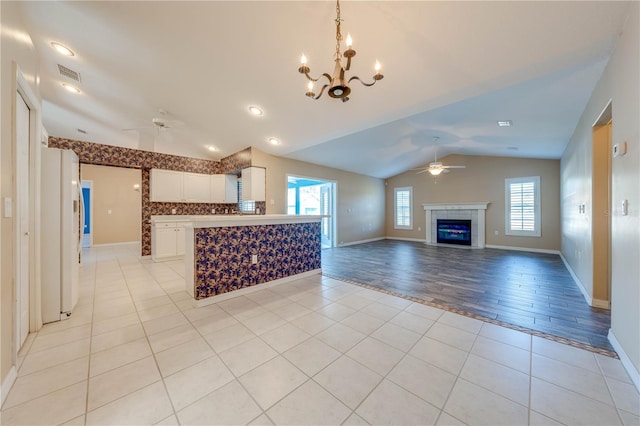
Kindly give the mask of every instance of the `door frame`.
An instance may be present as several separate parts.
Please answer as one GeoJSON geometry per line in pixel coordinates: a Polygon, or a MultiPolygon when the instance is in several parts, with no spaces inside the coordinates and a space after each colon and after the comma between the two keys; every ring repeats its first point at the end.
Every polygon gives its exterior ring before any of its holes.
{"type": "MultiPolygon", "coordinates": [[[[21,96],[29,109],[30,128],[29,133],[29,162],[28,166],[29,180],[28,194],[29,210],[29,298],[29,332],[35,332],[42,326],[40,280],[40,196],[40,143],[43,137],[41,122],[41,109],[39,100],[15,60],[13,64],[12,105],[12,163],[14,179],[12,185],[12,203],[14,207],[12,214],[12,228],[14,236],[13,243],[14,247],[13,272],[14,279],[13,288],[14,294],[18,294],[18,283],[15,279],[20,263],[21,236],[18,232],[19,205],[16,201],[18,197],[18,185],[16,177],[16,170],[18,158],[18,145],[16,128],[17,96],[21,96]]],[[[16,366],[19,347],[19,332],[20,322],[19,301],[16,296],[13,305],[13,334],[12,339],[13,365],[16,366]]]]}
{"type": "MultiPolygon", "coordinates": [[[[89,189],[90,196],[89,203],[89,211],[87,212],[85,208],[85,214],[90,218],[89,241],[89,247],[93,247],[93,229],[94,225],[93,214],[93,205],[94,201],[93,186],[93,180],[88,180],[82,179],[82,176],[80,176],[81,185],[81,189],[89,189]]],[[[81,247],[83,247],[84,237],[84,224],[82,224],[81,235],[81,247]]],[[[82,163],[81,165],[81,172],[82,170],[82,163]]],[[[81,207],[84,208],[84,206],[81,207]]]]}
{"type": "Polygon", "coordinates": [[[333,237],[332,240],[331,248],[337,247],[338,235],[338,220],[337,216],[338,192],[338,183],[337,181],[324,178],[308,176],[294,173],[286,173],[284,185],[285,185],[285,214],[286,212],[286,206],[288,206],[288,183],[290,177],[297,178],[307,179],[325,183],[330,183],[332,185],[331,198],[332,196],[331,205],[331,232],[333,237]]]}

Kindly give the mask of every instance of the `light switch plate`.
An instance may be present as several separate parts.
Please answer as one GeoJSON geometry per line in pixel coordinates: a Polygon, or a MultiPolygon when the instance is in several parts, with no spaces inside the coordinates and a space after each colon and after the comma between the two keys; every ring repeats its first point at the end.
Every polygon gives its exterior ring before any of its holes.
{"type": "Polygon", "coordinates": [[[624,141],[617,144],[613,145],[613,157],[617,157],[625,155],[627,150],[627,143],[628,142],[624,141]]]}

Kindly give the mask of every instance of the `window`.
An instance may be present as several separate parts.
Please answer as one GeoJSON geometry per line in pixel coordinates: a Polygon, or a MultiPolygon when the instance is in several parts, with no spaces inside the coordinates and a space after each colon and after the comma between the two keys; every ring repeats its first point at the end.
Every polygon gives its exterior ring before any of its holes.
{"type": "Polygon", "coordinates": [[[413,229],[412,222],[412,187],[403,187],[399,188],[395,188],[394,207],[394,229],[413,229]]]}
{"type": "Polygon", "coordinates": [[[534,236],[538,237],[541,235],[540,226],[540,176],[533,177],[511,178],[505,180],[505,234],[519,236],[534,236]]]}
{"type": "Polygon", "coordinates": [[[238,211],[242,213],[255,213],[255,201],[242,201],[242,180],[238,179],[237,183],[238,203],[238,211]]]}

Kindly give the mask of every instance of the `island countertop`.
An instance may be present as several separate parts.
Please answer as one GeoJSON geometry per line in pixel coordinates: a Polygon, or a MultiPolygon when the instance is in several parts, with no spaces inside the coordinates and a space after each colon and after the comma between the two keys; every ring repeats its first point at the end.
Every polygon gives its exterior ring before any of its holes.
{"type": "Polygon", "coordinates": [[[276,214],[269,214],[265,215],[223,215],[201,216],[193,216],[187,219],[190,223],[185,227],[202,228],[209,228],[258,225],[292,224],[297,223],[306,223],[319,222],[324,217],[320,215],[298,215],[276,214]]]}
{"type": "Polygon", "coordinates": [[[187,291],[194,299],[195,306],[200,306],[251,291],[264,284],[275,285],[302,276],[321,272],[321,215],[296,215],[272,214],[270,215],[227,215],[211,216],[201,219],[194,216],[191,221],[185,223],[185,282],[187,291]]]}

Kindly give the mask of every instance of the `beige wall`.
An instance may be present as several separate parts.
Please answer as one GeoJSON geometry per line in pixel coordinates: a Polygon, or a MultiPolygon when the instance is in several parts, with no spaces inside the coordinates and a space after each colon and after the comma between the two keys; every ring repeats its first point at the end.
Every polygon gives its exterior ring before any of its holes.
{"type": "Polygon", "coordinates": [[[269,155],[252,147],[252,166],[266,167],[266,202],[267,214],[286,213],[287,181],[287,174],[332,181],[336,181],[337,191],[336,209],[337,233],[337,245],[385,237],[385,222],[384,218],[385,194],[383,180],[294,160],[269,155]]]}
{"type": "MultiPolygon", "coordinates": [[[[15,199],[15,189],[13,184],[12,141],[12,133],[13,129],[11,108],[15,94],[14,63],[19,67],[35,95],[39,98],[38,81],[38,67],[35,48],[28,34],[23,31],[23,26],[15,5],[10,2],[0,2],[1,36],[1,73],[0,122],[0,199],[7,197],[15,199]]],[[[13,342],[15,325],[13,320],[14,282],[13,264],[14,218],[6,218],[1,214],[0,225],[0,275],[1,279],[0,300],[0,383],[4,384],[11,369],[15,364],[13,342]]]]}
{"type": "Polygon", "coordinates": [[[636,386],[640,386],[640,180],[640,151],[639,130],[640,104],[639,67],[640,37],[640,2],[630,2],[628,18],[614,52],[584,111],[561,161],[562,195],[562,253],[588,292],[593,292],[593,254],[590,249],[594,243],[590,227],[592,220],[592,167],[593,155],[592,127],[610,101],[612,102],[612,144],[627,142],[627,155],[612,160],[611,178],[612,186],[611,237],[611,332],[618,349],[622,351],[621,357],[636,382],[636,386]],[[629,205],[629,215],[622,215],[621,206],[625,198],[629,205]],[[577,205],[581,202],[587,203],[586,214],[580,216],[577,205]]]}
{"type": "Polygon", "coordinates": [[[141,189],[141,171],[136,169],[81,164],[81,177],[83,181],[88,180],[93,182],[92,194],[93,198],[93,245],[140,241],[141,205],[141,192],[133,190],[136,183],[141,189]]]}
{"type": "Polygon", "coordinates": [[[465,165],[466,169],[457,169],[435,178],[428,173],[417,174],[414,170],[387,179],[386,196],[386,236],[425,240],[425,213],[422,203],[467,202],[476,202],[487,201],[491,203],[486,212],[486,244],[491,245],[548,250],[560,250],[559,160],[524,159],[500,157],[449,155],[441,160],[446,165],[465,165]],[[541,194],[541,237],[505,236],[505,178],[540,176],[541,194]],[[394,230],[394,187],[413,186],[413,230],[394,230]]]}

